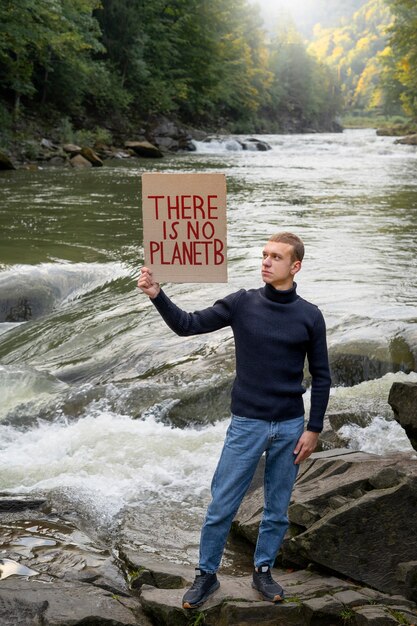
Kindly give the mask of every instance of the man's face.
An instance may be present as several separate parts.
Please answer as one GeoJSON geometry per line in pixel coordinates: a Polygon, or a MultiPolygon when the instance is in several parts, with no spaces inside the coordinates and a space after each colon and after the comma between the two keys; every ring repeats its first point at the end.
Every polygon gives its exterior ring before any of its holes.
{"type": "Polygon", "coordinates": [[[263,256],[261,273],[264,282],[271,285],[277,289],[283,290],[291,288],[294,276],[301,268],[301,262],[292,260],[293,247],[289,244],[281,242],[276,242],[268,241],[263,250],[263,256]]]}

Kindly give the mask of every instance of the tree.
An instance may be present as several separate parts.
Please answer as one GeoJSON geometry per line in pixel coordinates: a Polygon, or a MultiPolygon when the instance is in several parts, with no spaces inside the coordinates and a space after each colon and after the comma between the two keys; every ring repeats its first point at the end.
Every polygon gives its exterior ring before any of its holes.
{"type": "Polygon", "coordinates": [[[386,70],[385,83],[387,89],[390,94],[396,91],[399,83],[402,87],[400,98],[406,113],[417,119],[417,6],[413,0],[387,0],[395,20],[389,30],[390,53],[387,57],[385,65],[386,70]]]}

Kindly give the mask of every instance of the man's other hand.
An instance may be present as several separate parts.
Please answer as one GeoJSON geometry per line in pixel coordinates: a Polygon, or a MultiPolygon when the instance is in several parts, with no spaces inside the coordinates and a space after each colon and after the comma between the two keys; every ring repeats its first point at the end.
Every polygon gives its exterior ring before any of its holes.
{"type": "Polygon", "coordinates": [[[304,431],[297,443],[294,453],[296,456],[294,463],[298,464],[310,456],[316,449],[319,436],[319,433],[314,432],[310,431],[304,431]]]}

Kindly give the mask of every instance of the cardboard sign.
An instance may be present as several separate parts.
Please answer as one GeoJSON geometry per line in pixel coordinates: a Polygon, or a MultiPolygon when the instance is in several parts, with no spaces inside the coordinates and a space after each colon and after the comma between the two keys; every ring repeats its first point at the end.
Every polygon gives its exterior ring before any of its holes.
{"type": "Polygon", "coordinates": [[[195,174],[147,173],[142,175],[142,200],[145,264],[152,269],[156,280],[182,283],[187,282],[227,282],[227,257],[226,180],[224,174],[195,174]]]}

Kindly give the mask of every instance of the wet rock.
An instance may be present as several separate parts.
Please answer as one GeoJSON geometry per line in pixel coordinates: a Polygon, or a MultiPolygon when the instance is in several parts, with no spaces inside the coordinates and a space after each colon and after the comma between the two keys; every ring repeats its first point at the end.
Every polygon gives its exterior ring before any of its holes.
{"type": "Polygon", "coordinates": [[[71,166],[75,168],[86,168],[93,167],[92,163],[87,159],[80,154],[77,154],[71,158],[70,161],[71,166]]]}
{"type": "Polygon", "coordinates": [[[82,148],[79,146],[74,144],[68,143],[62,146],[63,151],[69,154],[73,155],[78,154],[80,153],[82,148]]]}
{"type": "Polygon", "coordinates": [[[389,392],[388,402],[393,410],[396,421],[404,428],[409,439],[414,449],[417,450],[417,383],[403,382],[394,382],[389,392]]]}
{"type": "Polygon", "coordinates": [[[0,584],[0,623],[4,626],[14,626],[18,625],[33,626],[41,625],[56,626],[74,626],[84,624],[108,624],[112,626],[150,626],[150,622],[144,615],[135,599],[127,597],[121,597],[91,585],[80,583],[70,583],[58,580],[34,580],[8,579],[0,584]]]}
{"type": "Polygon", "coordinates": [[[254,149],[258,151],[268,151],[272,149],[270,145],[266,141],[260,140],[256,138],[248,138],[239,142],[242,146],[244,150],[252,150],[254,149]]]}
{"type": "MultiPolygon", "coordinates": [[[[415,503],[417,499],[417,457],[411,453],[396,453],[382,457],[359,452],[333,450],[314,454],[302,464],[289,509],[290,528],[284,541],[282,551],[283,562],[305,568],[311,562],[315,563],[385,592],[401,594],[412,599],[416,596],[413,590],[414,570],[410,565],[408,576],[404,574],[405,563],[417,561],[417,537],[414,530],[415,520],[415,503]]],[[[263,468],[261,464],[233,523],[233,530],[255,544],[263,508],[263,468]]]]}
{"type": "Polygon", "coordinates": [[[395,144],[410,145],[417,145],[417,133],[409,135],[397,140],[394,142],[395,144]]]}
{"type": "Polygon", "coordinates": [[[179,565],[165,561],[158,560],[143,553],[138,552],[126,547],[121,546],[119,549],[119,557],[123,563],[125,575],[131,589],[140,589],[144,585],[150,585],[157,588],[172,589],[184,589],[194,578],[195,571],[191,566],[179,565]]]}
{"type": "Polygon", "coordinates": [[[402,371],[408,373],[415,370],[415,359],[412,351],[406,341],[401,337],[396,337],[391,340],[380,337],[370,338],[358,335],[357,338],[335,344],[329,349],[329,358],[333,384],[338,385],[352,386],[364,381],[379,378],[390,372],[402,371]]]}
{"type": "Polygon", "coordinates": [[[219,573],[220,587],[199,610],[186,611],[181,608],[182,589],[174,590],[157,589],[147,585],[143,587],[140,599],[143,609],[153,622],[160,625],[179,626],[199,623],[209,626],[246,626],[250,624],[273,626],[346,626],[346,624],[379,624],[374,619],[384,617],[395,621],[385,622],[391,624],[406,623],[399,621],[401,617],[416,621],[417,614],[415,605],[406,600],[366,589],[334,576],[324,576],[317,572],[304,570],[296,572],[286,572],[275,570],[273,575],[283,586],[286,591],[286,599],[283,603],[273,604],[262,600],[256,591],[251,588],[251,576],[232,577],[219,573]]]}
{"type": "Polygon", "coordinates": [[[0,300],[0,322],[21,322],[35,319],[52,310],[56,300],[54,291],[50,286],[42,285],[24,284],[23,280],[17,277],[15,285],[11,286],[5,285],[2,289],[0,300]]]}
{"type": "Polygon", "coordinates": [[[156,146],[152,144],[148,141],[126,141],[124,145],[128,148],[132,149],[136,155],[147,158],[162,158],[163,154],[156,146]]]}
{"type": "Polygon", "coordinates": [[[83,147],[80,154],[85,159],[91,163],[93,167],[101,167],[103,166],[103,162],[99,156],[97,155],[95,151],[88,147],[83,147]]]}
{"type": "Polygon", "coordinates": [[[349,437],[341,435],[338,431],[344,426],[350,424],[355,424],[363,428],[367,426],[372,420],[373,415],[369,411],[361,413],[353,413],[349,411],[340,411],[336,413],[328,413],[324,419],[323,430],[320,434],[316,452],[348,447],[349,441],[349,437]]]}
{"type": "Polygon", "coordinates": [[[0,494],[0,513],[11,512],[16,512],[31,509],[40,509],[46,502],[46,500],[42,498],[33,498],[29,496],[18,496],[12,497],[8,495],[4,495],[0,494]]]}
{"type": "Polygon", "coordinates": [[[61,166],[67,163],[67,159],[65,156],[57,155],[53,155],[48,160],[48,164],[51,165],[57,166],[61,166]]]}
{"type": "Polygon", "coordinates": [[[362,453],[346,456],[314,459],[301,475],[294,491],[294,501],[289,510],[289,518],[301,531],[283,546],[284,558],[290,561],[312,561],[380,590],[390,593],[400,593],[410,598],[412,591],[404,581],[393,575],[400,564],[417,558],[417,538],[414,531],[415,505],[417,494],[417,458],[407,453],[399,453],[384,457],[379,457],[362,453]]]}
{"type": "Polygon", "coordinates": [[[7,155],[2,152],[0,152],[0,170],[12,170],[16,169],[12,162],[7,155]]]}
{"type": "Polygon", "coordinates": [[[176,152],[180,150],[191,151],[195,150],[195,146],[192,142],[193,135],[184,126],[166,118],[159,118],[151,119],[146,130],[146,137],[151,143],[156,145],[159,149],[172,152],[176,152]]]}

